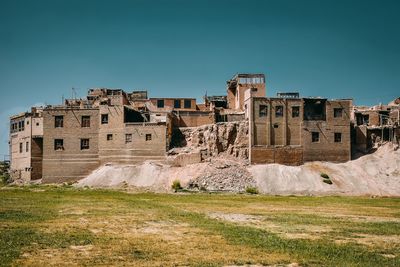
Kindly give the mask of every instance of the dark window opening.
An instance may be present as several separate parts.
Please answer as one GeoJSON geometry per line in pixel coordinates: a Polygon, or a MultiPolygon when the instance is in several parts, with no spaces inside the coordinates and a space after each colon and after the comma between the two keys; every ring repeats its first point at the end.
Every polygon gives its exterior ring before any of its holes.
{"type": "Polygon", "coordinates": [[[293,118],[301,116],[300,115],[300,107],[298,106],[293,106],[292,109],[292,116],[293,118]]]}
{"type": "Polygon", "coordinates": [[[278,124],[274,124],[274,128],[278,128],[280,126],[278,124]]]}
{"type": "Polygon", "coordinates": [[[36,126],[39,126],[39,122],[38,123],[37,121],[36,126]]]}
{"type": "Polygon", "coordinates": [[[29,142],[26,142],[26,152],[29,152],[29,142]]]}
{"type": "Polygon", "coordinates": [[[184,102],[184,108],[186,109],[190,109],[192,105],[191,104],[191,100],[185,99],[184,102]]]}
{"type": "Polygon", "coordinates": [[[89,149],[89,139],[81,139],[81,150],[85,150],[89,149]]]}
{"type": "Polygon", "coordinates": [[[146,136],[146,141],[151,141],[152,139],[152,135],[150,134],[146,134],[145,138],[146,136]]]}
{"type": "Polygon", "coordinates": [[[101,124],[108,124],[108,114],[102,114],[101,117],[101,124]]]}
{"type": "Polygon", "coordinates": [[[260,105],[259,108],[259,117],[266,117],[268,113],[268,106],[266,105],[260,105]]]}
{"type": "Polygon", "coordinates": [[[63,141],[63,139],[55,139],[54,142],[54,150],[58,151],[63,150],[64,150],[63,141]]]}
{"type": "Polygon", "coordinates": [[[23,143],[19,143],[19,152],[22,153],[23,151],[23,143]]]}
{"type": "Polygon", "coordinates": [[[125,137],[125,143],[129,143],[132,142],[132,134],[126,134],[125,137]]]}
{"type": "Polygon", "coordinates": [[[368,125],[369,121],[369,115],[365,115],[360,113],[355,113],[356,121],[357,125],[368,125]]]}
{"type": "Polygon", "coordinates": [[[319,132],[312,132],[312,142],[319,142],[319,132]]]}
{"type": "Polygon", "coordinates": [[[283,106],[279,105],[280,106],[276,106],[275,109],[275,117],[282,117],[283,115],[283,106]]]}
{"type": "Polygon", "coordinates": [[[107,141],[113,140],[113,134],[107,134],[107,141]]]}
{"type": "Polygon", "coordinates": [[[81,127],[90,127],[90,116],[82,116],[81,119],[81,127]]]}
{"type": "Polygon", "coordinates": [[[24,121],[19,121],[18,124],[18,131],[23,131],[24,129],[24,121]]]}
{"type": "Polygon", "coordinates": [[[63,116],[55,116],[55,128],[59,128],[63,127],[63,116]]]}
{"type": "Polygon", "coordinates": [[[124,107],[124,123],[145,122],[144,121],[148,120],[145,116],[145,114],[132,109],[127,107],[124,107]]]}
{"type": "Polygon", "coordinates": [[[341,108],[334,108],[334,117],[336,118],[340,118],[342,117],[343,109],[341,108]]]}
{"type": "Polygon", "coordinates": [[[304,120],[326,120],[326,100],[324,99],[304,99],[304,120]]]}
{"type": "Polygon", "coordinates": [[[342,133],[334,133],[334,142],[338,143],[342,142],[342,133]]]}
{"type": "Polygon", "coordinates": [[[159,99],[158,101],[157,99],[157,108],[164,108],[164,100],[163,99],[159,99]]]}
{"type": "Polygon", "coordinates": [[[174,102],[174,108],[181,108],[181,101],[179,99],[175,99],[174,102]]]}

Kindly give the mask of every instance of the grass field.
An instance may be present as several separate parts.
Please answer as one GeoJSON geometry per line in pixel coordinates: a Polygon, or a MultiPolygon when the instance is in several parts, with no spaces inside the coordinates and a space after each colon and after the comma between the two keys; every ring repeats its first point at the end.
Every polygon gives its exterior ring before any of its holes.
{"type": "Polygon", "coordinates": [[[69,265],[89,266],[94,265],[171,266],[213,266],[254,264],[263,265],[287,264],[296,263],[302,266],[400,266],[400,199],[387,198],[317,197],[285,197],[250,195],[203,194],[159,194],[143,193],[131,194],[123,192],[101,190],[77,189],[69,187],[32,186],[28,187],[0,187],[0,265],[30,265],[34,266],[69,265]]]}

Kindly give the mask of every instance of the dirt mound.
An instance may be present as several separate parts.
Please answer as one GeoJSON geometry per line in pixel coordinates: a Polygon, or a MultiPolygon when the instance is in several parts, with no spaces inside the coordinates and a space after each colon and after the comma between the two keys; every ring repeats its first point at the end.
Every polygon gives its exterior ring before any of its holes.
{"type": "Polygon", "coordinates": [[[400,150],[395,151],[392,145],[386,144],[378,149],[375,153],[364,156],[356,160],[338,164],[326,162],[313,162],[297,167],[276,164],[256,165],[248,166],[241,160],[230,160],[222,156],[210,158],[205,162],[188,165],[184,167],[174,167],[170,165],[147,162],[141,165],[121,166],[117,165],[101,167],[79,182],[76,186],[105,187],[127,187],[144,188],[157,192],[167,192],[171,190],[171,185],[174,180],[179,180],[182,186],[191,189],[201,189],[221,191],[240,192],[245,191],[246,187],[256,186],[260,192],[265,194],[288,195],[292,194],[305,195],[366,195],[389,196],[400,196],[400,150]],[[322,173],[327,174],[333,184],[328,184],[323,181],[322,173]]]}
{"type": "Polygon", "coordinates": [[[245,192],[247,187],[256,187],[256,182],[243,164],[226,160],[217,160],[208,164],[202,174],[195,178],[189,181],[188,186],[189,189],[195,189],[211,191],[218,191],[241,192],[245,192]]]}
{"type": "Polygon", "coordinates": [[[268,194],[281,194],[286,195],[290,194],[335,195],[367,195],[390,196],[400,196],[400,150],[395,151],[391,144],[386,144],[378,149],[375,153],[364,156],[356,160],[338,164],[326,162],[311,162],[301,166],[293,167],[275,164],[265,165],[254,165],[248,169],[256,181],[260,192],[268,194]],[[332,182],[332,184],[323,183],[322,173],[327,174],[332,182]]]}

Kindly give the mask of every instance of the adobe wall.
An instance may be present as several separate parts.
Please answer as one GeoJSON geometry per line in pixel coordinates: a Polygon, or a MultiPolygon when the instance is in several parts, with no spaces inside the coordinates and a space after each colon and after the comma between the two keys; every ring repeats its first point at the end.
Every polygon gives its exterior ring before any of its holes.
{"type": "Polygon", "coordinates": [[[345,162],[351,159],[350,110],[351,101],[344,100],[342,101],[327,101],[326,106],[326,121],[304,121],[302,133],[302,144],[304,148],[304,161],[320,161],[341,162],[345,162]],[[343,108],[342,116],[337,118],[334,117],[334,108],[343,108]],[[319,142],[312,142],[312,132],[319,132],[319,142]],[[342,137],[341,142],[334,142],[334,133],[341,133],[342,137]]]}
{"type": "Polygon", "coordinates": [[[155,107],[160,110],[169,109],[180,110],[185,111],[196,110],[196,99],[186,98],[150,98],[150,101],[154,107],[155,107]],[[158,108],[157,105],[157,101],[159,100],[164,100],[164,108],[158,108]],[[184,100],[190,100],[191,104],[191,107],[189,108],[184,108],[184,100]],[[174,102],[175,100],[179,100],[181,105],[181,107],[179,108],[175,108],[174,106],[174,102]]]}
{"type": "Polygon", "coordinates": [[[250,154],[250,162],[253,164],[270,164],[274,163],[288,165],[292,165],[294,166],[303,164],[303,149],[300,147],[278,147],[274,148],[260,147],[252,147],[250,154]]]}
{"type": "Polygon", "coordinates": [[[193,111],[195,112],[180,112],[176,114],[173,116],[173,120],[172,122],[174,127],[196,127],[204,125],[211,124],[215,123],[215,120],[214,113],[210,112],[193,111]]]}
{"type": "Polygon", "coordinates": [[[76,181],[83,178],[99,166],[98,151],[99,109],[45,109],[43,112],[43,181],[45,183],[76,181]],[[60,115],[64,116],[64,124],[62,128],[55,128],[55,115],[60,115]],[[54,150],[54,139],[64,139],[64,150],[54,150]],[[81,116],[90,116],[90,127],[81,127],[81,116]],[[89,149],[81,150],[81,138],[89,139],[89,149]]]}
{"type": "Polygon", "coordinates": [[[11,123],[17,121],[24,121],[24,130],[10,133],[10,158],[11,162],[10,169],[10,175],[13,180],[19,179],[26,180],[26,181],[31,179],[31,117],[25,117],[25,115],[20,117],[10,120],[11,123]],[[20,144],[22,144],[22,152],[20,152],[20,144]],[[27,143],[28,145],[28,151],[27,148],[27,143]]]}
{"type": "Polygon", "coordinates": [[[100,137],[101,143],[99,154],[100,164],[110,163],[119,164],[132,164],[144,162],[146,160],[164,160],[165,158],[167,139],[167,127],[164,125],[155,125],[147,123],[146,124],[140,123],[128,123],[124,128],[114,131],[113,141],[107,141],[105,133],[100,137]],[[131,134],[131,141],[127,143],[126,134],[131,134]],[[146,139],[146,135],[150,135],[151,140],[146,139]],[[106,146],[102,144],[109,142],[106,146]]]}
{"type": "Polygon", "coordinates": [[[291,145],[301,145],[301,131],[303,107],[301,99],[278,99],[254,98],[253,109],[254,145],[274,146],[291,145]],[[294,106],[300,107],[300,115],[297,117],[292,117],[292,110],[294,106]],[[260,108],[261,104],[267,106],[267,116],[260,116],[260,108]],[[283,106],[283,116],[276,116],[275,113],[278,106],[283,106]]]}

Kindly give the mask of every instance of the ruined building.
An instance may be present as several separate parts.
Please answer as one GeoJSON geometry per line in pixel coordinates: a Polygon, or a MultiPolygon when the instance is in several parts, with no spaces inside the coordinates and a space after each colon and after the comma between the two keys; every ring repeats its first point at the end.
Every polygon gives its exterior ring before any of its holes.
{"type": "MultiPolygon", "coordinates": [[[[227,81],[227,95],[212,96],[204,95],[204,103],[197,103],[195,98],[149,97],[146,90],[127,92],[121,89],[98,88],[90,89],[85,99],[66,99],[62,105],[48,105],[44,107],[33,107],[30,111],[10,117],[10,145],[11,175],[13,179],[33,180],[42,178],[44,183],[74,181],[81,179],[100,166],[106,164],[137,164],[148,160],[166,162],[168,151],[176,145],[177,132],[190,132],[191,127],[204,126],[194,139],[214,142],[208,154],[214,156],[225,149],[231,149],[231,155],[247,159],[252,163],[275,163],[298,165],[308,161],[319,160],[342,162],[351,159],[351,141],[357,145],[368,140],[373,135],[368,133],[374,122],[376,113],[380,114],[380,124],[390,121],[393,132],[398,130],[393,122],[396,116],[398,125],[398,109],[392,108],[398,103],[393,103],[390,110],[364,111],[352,107],[352,101],[347,99],[331,100],[323,98],[301,98],[298,93],[279,93],[277,97],[266,97],[265,75],[261,74],[237,74],[227,81]],[[219,126],[234,121],[239,128],[221,127],[224,136],[231,138],[241,139],[232,144],[218,136],[219,126]],[[361,135],[362,129],[364,125],[368,128],[366,134],[361,135]],[[355,133],[364,138],[356,138],[350,134],[355,133]],[[351,129],[351,123],[357,125],[351,129]]],[[[193,159],[201,161],[204,154],[193,155],[193,159]]],[[[179,155],[183,162],[190,162],[185,155],[179,155]]]]}
{"type": "Polygon", "coordinates": [[[337,162],[344,162],[351,159],[350,128],[350,109],[352,105],[352,100],[330,100],[322,98],[313,98],[285,97],[282,94],[275,98],[257,97],[251,96],[251,92],[248,92],[246,101],[247,115],[249,122],[249,159],[251,163],[277,163],[291,165],[300,165],[307,161],[315,161],[319,160],[337,162]]]}

